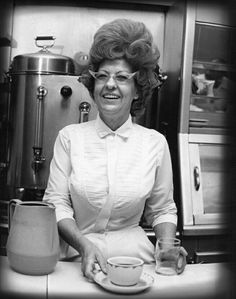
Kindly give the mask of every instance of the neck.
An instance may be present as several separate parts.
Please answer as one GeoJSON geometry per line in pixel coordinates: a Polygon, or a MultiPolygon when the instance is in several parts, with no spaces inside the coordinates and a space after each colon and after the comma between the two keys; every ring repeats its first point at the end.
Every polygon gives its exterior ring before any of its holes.
{"type": "Polygon", "coordinates": [[[105,116],[100,114],[100,117],[107,126],[113,131],[117,130],[120,127],[128,120],[129,114],[125,119],[124,117],[117,119],[119,118],[109,117],[103,117],[105,116]]]}

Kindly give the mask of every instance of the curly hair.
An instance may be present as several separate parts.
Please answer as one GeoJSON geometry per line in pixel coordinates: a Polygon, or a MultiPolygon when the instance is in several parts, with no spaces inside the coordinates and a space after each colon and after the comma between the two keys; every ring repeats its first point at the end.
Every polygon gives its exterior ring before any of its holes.
{"type": "MultiPolygon", "coordinates": [[[[150,99],[154,89],[160,84],[156,71],[158,68],[159,51],[157,47],[153,42],[153,38],[150,32],[147,28],[144,23],[126,19],[118,19],[105,24],[95,33],[93,42],[89,54],[89,63],[88,68],[94,71],[98,70],[100,64],[105,60],[125,59],[129,63],[132,68],[132,71],[138,73],[135,77],[135,81],[138,93],[138,100],[134,100],[131,109],[131,114],[135,116],[135,111],[144,108],[147,101],[150,99]]],[[[87,71],[85,76],[82,81],[89,91],[91,96],[93,96],[94,88],[94,79],[87,71]]]]}

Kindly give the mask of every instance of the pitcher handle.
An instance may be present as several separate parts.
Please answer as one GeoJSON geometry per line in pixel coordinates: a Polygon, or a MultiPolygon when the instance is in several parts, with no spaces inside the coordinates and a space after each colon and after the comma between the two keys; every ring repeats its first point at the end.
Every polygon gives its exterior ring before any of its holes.
{"type": "Polygon", "coordinates": [[[8,210],[8,231],[10,231],[10,228],[11,222],[14,212],[16,204],[22,203],[23,202],[19,199],[12,199],[9,201],[8,210]]]}

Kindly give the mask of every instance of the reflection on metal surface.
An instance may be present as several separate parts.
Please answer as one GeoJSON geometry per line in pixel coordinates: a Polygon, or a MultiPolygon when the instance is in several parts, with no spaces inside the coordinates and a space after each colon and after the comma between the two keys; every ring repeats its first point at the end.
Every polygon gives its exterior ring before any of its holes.
{"type": "Polygon", "coordinates": [[[91,110],[91,105],[87,102],[82,102],[79,107],[80,114],[79,119],[79,123],[86,122],[88,121],[89,114],[90,108],[91,110]]]}
{"type": "Polygon", "coordinates": [[[199,190],[200,184],[200,180],[199,169],[196,165],[196,167],[194,167],[194,181],[195,189],[198,190],[199,190]]]}
{"type": "MultiPolygon", "coordinates": [[[[13,132],[11,150],[11,158],[8,173],[8,178],[7,185],[31,190],[42,190],[46,188],[49,172],[49,168],[53,153],[53,146],[59,131],[65,126],[78,123],[81,115],[83,121],[91,120],[96,118],[97,110],[95,105],[88,92],[84,86],[78,82],[76,76],[60,75],[54,75],[23,74],[19,75],[12,75],[12,92],[11,96],[14,104],[14,111],[13,132]],[[70,97],[66,98],[62,96],[60,91],[64,86],[69,86],[73,91],[70,97]],[[45,90],[40,94],[38,88],[40,86],[45,88],[40,91],[45,90]],[[80,103],[87,102],[85,106],[80,103]],[[78,110],[81,105],[82,111],[78,110]]],[[[30,192],[28,197],[33,197],[30,192]]]]}

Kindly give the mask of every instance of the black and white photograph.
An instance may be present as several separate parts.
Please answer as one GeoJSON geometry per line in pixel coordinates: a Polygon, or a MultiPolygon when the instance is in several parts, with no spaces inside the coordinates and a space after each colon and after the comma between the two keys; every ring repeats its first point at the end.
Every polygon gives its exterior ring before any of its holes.
{"type": "Polygon", "coordinates": [[[236,3],[232,0],[218,1],[188,0],[2,0],[0,11],[0,295],[2,299],[133,299],[236,299],[235,275],[236,265],[236,132],[236,3]]]}

